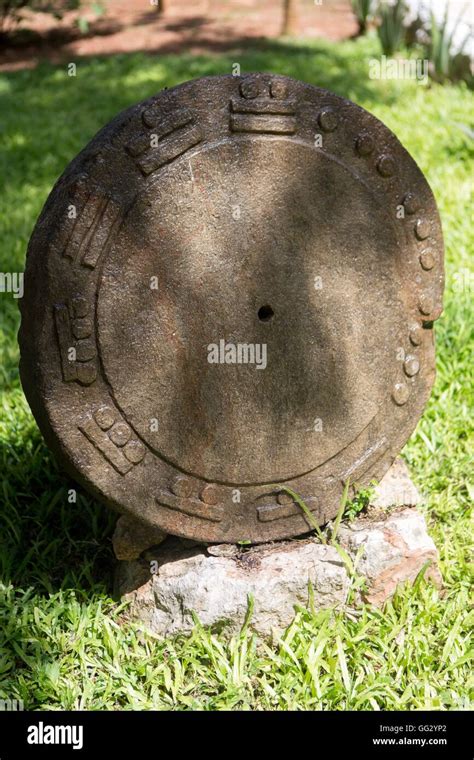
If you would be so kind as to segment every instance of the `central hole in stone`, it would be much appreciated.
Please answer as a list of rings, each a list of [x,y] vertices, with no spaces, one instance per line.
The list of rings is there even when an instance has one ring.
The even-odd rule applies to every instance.
[[[258,311],[258,316],[259,320],[265,322],[269,321],[273,318],[274,314],[272,307],[269,305],[262,305]]]

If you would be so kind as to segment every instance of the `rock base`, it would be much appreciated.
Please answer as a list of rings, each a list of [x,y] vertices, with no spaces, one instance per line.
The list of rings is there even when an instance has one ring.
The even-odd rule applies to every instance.
[[[363,600],[381,606],[394,592],[399,583],[414,580],[427,563],[426,575],[440,585],[441,579],[437,565],[437,550],[428,533],[424,518],[415,507],[396,506],[387,512],[377,506],[377,498],[384,505],[410,493],[410,501],[416,502],[419,497],[403,466],[398,465],[399,475],[389,470],[387,483],[381,482],[374,503],[367,513],[348,524],[342,523],[333,543],[323,544],[313,536],[289,541],[250,547],[240,547],[228,544],[205,546],[170,537],[158,546],[144,552],[140,558],[120,562],[116,577],[116,595],[124,601],[129,601],[128,615],[153,633],[163,636],[190,632],[194,626],[193,612],[203,625],[234,632],[242,626],[247,615],[249,598],[253,596],[254,608],[249,626],[261,635],[266,636],[289,625],[294,617],[296,605],[307,606],[310,600],[316,609],[345,607],[351,580],[342,554],[336,548],[341,546],[357,566],[356,573],[366,580]]]

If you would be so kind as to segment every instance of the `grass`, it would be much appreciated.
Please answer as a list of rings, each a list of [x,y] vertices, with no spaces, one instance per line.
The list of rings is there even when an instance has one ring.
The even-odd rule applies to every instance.
[[[42,440],[21,391],[18,375],[17,304],[9,293],[0,295],[0,698],[22,699],[28,709],[268,709],[405,710],[467,708],[472,681],[467,640],[473,617],[468,608],[469,550],[472,543],[470,511],[473,438],[472,417],[473,282],[469,253],[472,249],[471,200],[472,142],[460,125],[472,126],[472,94],[462,85],[424,87],[411,82],[369,80],[367,60],[380,54],[375,38],[337,44],[318,42],[272,43],[219,55],[149,57],[141,54],[79,61],[76,79],[66,76],[66,66],[42,65],[36,70],[0,75],[1,171],[3,186],[0,198],[0,271],[22,271],[28,237],[51,187],[66,165],[104,123],[120,110],[158,90],[200,75],[230,73],[233,62],[239,62],[243,71],[264,70],[284,73],[336,91],[370,110],[394,130],[425,172],[437,199],[444,226],[447,263],[446,309],[437,326],[437,383],[425,414],[403,453],[418,484],[427,496],[425,511],[431,533],[438,546],[445,586],[441,593],[423,579],[412,588],[403,588],[382,611],[360,606],[351,615],[300,609],[286,634],[270,643],[258,642],[247,628],[229,641],[197,626],[191,637],[158,641],[122,621],[122,610],[110,597],[112,558],[110,539],[114,518],[82,491],[76,504],[68,503],[68,489],[74,485],[59,471]]]

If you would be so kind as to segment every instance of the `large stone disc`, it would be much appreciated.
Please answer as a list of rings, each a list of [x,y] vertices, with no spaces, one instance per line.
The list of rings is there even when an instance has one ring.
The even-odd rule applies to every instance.
[[[320,524],[335,516],[345,483],[362,486],[384,474],[416,425],[434,382],[433,321],[440,315],[443,284],[442,236],[434,198],[421,172],[393,134],[368,112],[333,94],[285,77],[257,74],[203,78],[166,91],[116,117],[70,164],[49,197],[30,242],[22,308],[21,375],[25,391],[45,437],[75,477],[112,507],[171,533],[206,541],[265,541],[301,534],[309,528],[306,516],[285,487],[299,494]]]

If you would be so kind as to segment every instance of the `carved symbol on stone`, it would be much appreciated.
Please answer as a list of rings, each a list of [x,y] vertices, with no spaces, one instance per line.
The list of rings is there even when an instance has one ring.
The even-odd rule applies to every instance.
[[[217,523],[222,521],[224,516],[224,510],[222,506],[213,504],[204,503],[190,496],[178,496],[174,493],[165,490],[161,490],[156,497],[156,503],[163,507],[180,512],[187,515],[208,521]],[[177,486],[175,482],[172,486]]]
[[[230,129],[234,132],[263,133],[292,134],[296,132],[296,121],[294,117],[296,110],[296,104],[294,100],[285,98],[286,90],[276,87],[277,82],[272,82],[268,89],[261,96],[261,86],[256,80],[244,80],[240,86],[241,97],[232,97],[230,103],[231,112],[230,117]]]
[[[290,496],[291,502],[282,504],[268,504],[257,507],[258,520],[262,522],[269,522],[299,515],[304,516],[304,514],[300,506],[293,501]],[[310,511],[315,511],[318,507],[318,501],[313,497],[302,497],[305,504]],[[281,495],[277,494],[277,499]]]
[[[139,440],[132,438],[132,432],[129,426],[121,419],[119,414],[112,407],[104,406],[98,408],[93,416],[89,416],[86,420],[79,425],[79,429],[121,476],[127,474],[134,466],[142,461],[146,452],[145,446]]]
[[[54,315],[61,359],[63,378],[65,382],[75,381],[85,386],[92,384],[97,377],[96,356],[96,349],[95,342],[91,338],[93,331],[93,325],[88,302],[83,297],[79,296],[72,299],[69,305],[63,304],[54,305]]]
[[[79,260],[81,264],[94,270],[101,255],[106,252],[107,246],[111,236],[112,230],[116,228],[121,215],[121,208],[114,200],[97,190],[87,193],[82,182],[73,198],[77,215],[63,221],[62,227],[56,240],[56,244],[62,252],[64,256],[74,261]]]
[[[143,112],[142,119],[146,127],[153,128],[153,132],[142,134],[127,144],[126,148],[129,154],[137,159],[136,163],[144,175],[147,176],[184,153],[202,140],[202,132],[199,126],[194,123],[194,118],[189,109],[184,108],[164,116],[160,116],[160,111],[150,108]],[[151,140],[152,133],[158,137],[158,143],[157,147],[152,147]]]

